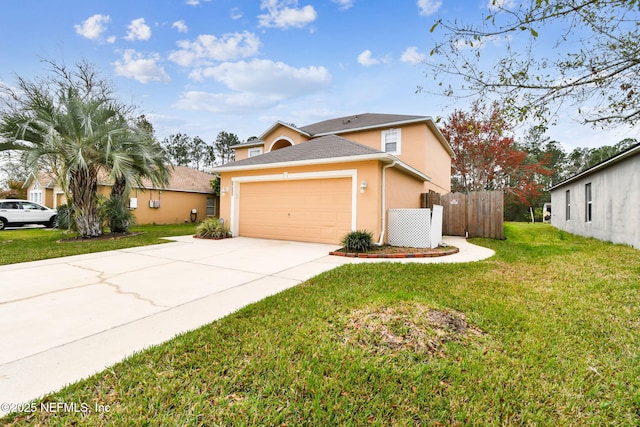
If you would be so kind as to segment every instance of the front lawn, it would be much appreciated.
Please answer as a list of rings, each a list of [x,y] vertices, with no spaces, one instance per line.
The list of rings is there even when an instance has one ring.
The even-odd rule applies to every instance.
[[[390,263],[346,265],[316,277],[303,284],[245,308],[225,318],[136,355],[95,376],[72,385],[37,402],[87,403],[87,413],[43,411],[11,415],[0,422],[16,425],[96,425],[283,426],[376,425],[380,426],[447,425],[587,425],[640,425],[640,250],[570,235],[548,226],[508,223],[504,242],[474,238],[475,243],[493,248],[498,254],[487,261],[465,264],[404,264]],[[109,406],[109,411],[94,412],[95,405]]]
[[[145,225],[132,227],[131,232],[140,233],[130,237],[108,240],[101,240],[67,241],[59,242],[59,240],[71,239],[75,234],[56,229],[34,228],[22,228],[11,230],[0,230],[0,265],[4,265],[37,260],[126,248],[167,242],[165,237],[194,234],[196,225],[192,224],[175,224],[173,225]]]

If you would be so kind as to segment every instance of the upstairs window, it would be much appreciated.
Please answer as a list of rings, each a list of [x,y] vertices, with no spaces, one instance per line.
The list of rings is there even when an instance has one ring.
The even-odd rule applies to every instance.
[[[592,198],[591,183],[587,183],[586,185],[585,183],[585,222],[591,222],[592,218]]]
[[[566,193],[565,197],[566,199],[566,219],[567,221],[571,219],[570,214],[571,213],[570,206],[571,208],[570,201],[570,190],[567,190]]]
[[[382,144],[381,148],[383,152],[394,154],[401,154],[401,129],[390,129],[382,132]]]
[[[248,151],[248,157],[252,157],[263,154],[262,153],[262,148],[258,147],[259,148],[250,148]]]

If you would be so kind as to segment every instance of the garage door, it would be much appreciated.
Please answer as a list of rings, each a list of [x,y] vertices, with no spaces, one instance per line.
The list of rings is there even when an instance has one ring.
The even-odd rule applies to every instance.
[[[293,180],[243,183],[240,186],[239,213],[239,235],[252,237],[325,243],[339,243],[343,236],[351,231],[352,215],[352,189],[351,178],[334,178],[328,179]]]

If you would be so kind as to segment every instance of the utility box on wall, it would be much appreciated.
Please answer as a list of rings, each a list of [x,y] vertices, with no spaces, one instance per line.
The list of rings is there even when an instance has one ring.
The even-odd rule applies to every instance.
[[[393,246],[423,248],[434,248],[438,246],[442,239],[442,206],[434,205],[433,213],[429,208],[411,209],[388,209],[388,243]]]

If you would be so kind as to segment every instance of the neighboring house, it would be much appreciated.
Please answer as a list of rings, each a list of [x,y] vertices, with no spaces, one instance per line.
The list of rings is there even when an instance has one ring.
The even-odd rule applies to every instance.
[[[282,122],[276,122],[257,139],[234,146],[236,161],[213,169],[221,178],[220,216],[227,220],[233,235],[327,243],[338,243],[345,234],[354,230],[367,230],[374,233],[375,240],[385,241],[387,210],[391,208],[420,208],[420,194],[429,190],[445,193],[450,192],[452,149],[430,117],[381,114],[361,114],[324,121],[299,128]]]
[[[196,209],[195,220],[201,221],[210,216],[218,216],[218,205],[219,197],[214,195],[210,182],[215,178],[213,175],[182,166],[174,167],[168,186],[164,188],[153,187],[150,182],[145,181],[143,187],[136,187],[132,189],[130,196],[130,208],[135,215],[137,224],[169,224],[193,221],[192,210]],[[42,204],[51,208],[55,208],[66,202],[62,188],[56,184],[55,179],[44,173],[32,174],[25,183],[28,199]],[[109,196],[111,184],[105,175],[99,175],[98,193],[104,196]]]
[[[551,194],[551,224],[560,229],[571,233],[595,238],[616,243],[624,243],[640,249],[640,143],[550,188]]]

